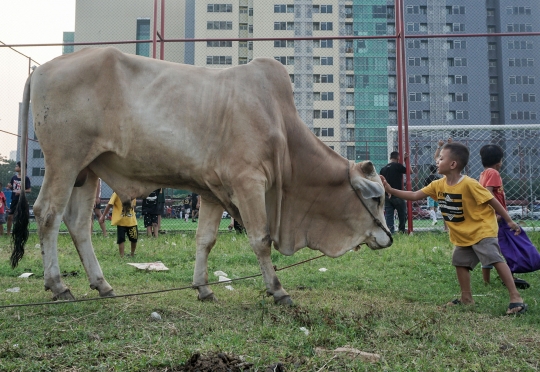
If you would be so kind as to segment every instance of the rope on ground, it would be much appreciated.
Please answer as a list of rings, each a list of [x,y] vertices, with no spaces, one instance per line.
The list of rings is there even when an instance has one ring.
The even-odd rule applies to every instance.
[[[23,304],[0,305],[0,309],[6,308],[27,307],[33,306],[52,305],[83,302],[115,299],[122,298],[155,294],[188,289],[196,289],[200,286],[194,285],[187,286],[167,289],[152,291],[127,294],[111,296],[112,297],[99,297],[60,301],[54,301]],[[226,281],[209,282],[203,286],[209,286],[218,284],[222,284],[263,276],[260,272],[259,274],[230,279]],[[277,268],[274,266],[275,272],[280,271],[318,259],[325,256],[324,254],[286,266],[282,268]]]

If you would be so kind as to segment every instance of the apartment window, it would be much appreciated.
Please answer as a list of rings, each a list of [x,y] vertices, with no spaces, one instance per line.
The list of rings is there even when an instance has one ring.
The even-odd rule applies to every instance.
[[[446,24],[446,30],[454,32],[461,32],[465,31],[465,24],[463,23],[450,23]]]
[[[333,40],[313,40],[313,47],[316,48],[332,48],[333,46]],[[351,51],[352,53],[352,49],[351,47]]]
[[[407,31],[412,32],[423,32],[427,31],[427,23],[422,23],[408,22],[407,25]]]
[[[491,8],[488,8],[486,12],[486,15],[489,17],[494,17],[495,15],[495,9]]]
[[[350,92],[348,92],[347,94],[346,92],[346,97],[345,104],[348,106],[353,106],[354,104],[354,93]]]
[[[313,77],[313,82],[316,83],[333,83],[333,74],[314,74]]]
[[[509,67],[533,67],[534,65],[534,59],[530,58],[510,58],[509,61]]]
[[[530,24],[507,24],[507,32],[532,32],[532,25]]]
[[[531,41],[520,41],[514,40],[516,41],[509,41],[507,45],[508,45],[508,49],[533,49],[533,42]]]
[[[332,5],[320,5],[320,13],[332,13]]]
[[[500,115],[499,116],[499,112],[495,111],[492,111],[491,114],[491,119],[499,119]]]
[[[356,79],[355,75],[346,75],[346,88],[354,88]]]
[[[497,85],[498,83],[498,78],[496,77],[490,77],[489,80],[489,84],[492,85]]]
[[[512,7],[513,6],[509,6],[505,8],[508,15],[531,15],[531,7],[520,7],[516,6]]]
[[[467,84],[467,76],[465,75],[455,75],[454,78],[454,84]]]
[[[497,66],[497,60],[495,59],[490,59],[488,62],[488,67],[491,68],[496,68]]]
[[[453,59],[454,61],[454,66],[457,67],[462,67],[467,66],[467,59],[462,57],[457,57]]]
[[[410,94],[409,92],[409,101],[412,102],[418,102],[422,101],[422,93],[415,93],[411,92]]]
[[[496,33],[496,27],[492,25],[489,25],[487,28],[487,32],[490,33]]]
[[[491,43],[488,43],[488,50],[497,50],[497,43],[493,42],[489,42]]]
[[[408,60],[408,65],[411,66],[427,66],[428,64],[428,58],[422,57],[409,57]]]
[[[518,93],[512,93],[510,94],[511,102],[536,102],[536,95],[533,93],[522,93],[524,94]]]
[[[274,30],[294,30],[294,22],[274,22]]]
[[[249,8],[248,11],[248,16],[253,16],[253,8]]]
[[[469,115],[468,111],[464,110],[466,111],[460,110],[456,110],[455,113],[455,119],[458,120],[467,120],[469,119]]]
[[[207,47],[232,47],[232,41],[207,41]],[[239,46],[241,47],[240,44]],[[247,44],[246,45],[247,47]]]
[[[248,24],[246,23],[240,23],[239,26],[239,30],[242,31],[247,31],[248,29]]]
[[[294,79],[295,81],[294,76],[294,74],[289,74],[289,76],[292,84],[293,83],[294,85]]]
[[[313,25],[313,30],[316,30],[329,31],[333,29],[333,23],[331,22],[314,22]]]
[[[346,131],[346,140],[349,141],[354,141],[355,139],[355,128],[347,128]],[[347,123],[349,124],[353,124],[354,122],[354,111],[349,111],[352,113],[351,117],[352,116],[350,123],[349,120],[349,115],[347,115]],[[348,114],[350,112],[348,111],[347,111]]]
[[[430,111],[428,110],[410,110],[409,113],[409,119],[414,120],[424,119],[429,119],[430,117]]]
[[[427,40],[421,40],[415,39],[413,40],[408,40],[407,43],[407,47],[411,49],[427,49],[428,44]],[[395,43],[394,45],[394,50],[395,48]]]
[[[334,110],[321,110],[321,118],[326,119],[330,119],[334,118]]]
[[[207,7],[207,12],[225,12],[229,13],[232,12],[232,4],[208,4]]]
[[[323,65],[333,65],[333,57],[320,57],[320,64]]]
[[[509,78],[510,80],[510,84],[535,84],[535,77],[533,76],[510,76]]]
[[[498,102],[498,94],[491,94],[490,97],[490,101],[493,102]]]
[[[41,149],[34,149],[33,152],[33,158],[44,158],[44,155]]]
[[[294,5],[290,4],[284,5],[286,4],[278,4],[274,5],[274,13],[294,13]]]
[[[427,14],[427,6],[416,6],[408,5],[406,8],[407,15],[408,14]]]
[[[294,56],[277,56],[273,58],[280,62],[284,65],[294,65]]]
[[[150,19],[137,19],[136,28],[136,40],[150,40]],[[136,43],[136,53],[137,55],[149,57],[150,55],[150,43]]]
[[[468,100],[468,93],[454,93],[455,97],[455,101],[458,102],[467,102]]]
[[[248,7],[244,6],[240,6],[239,9],[239,13],[242,14],[248,14]]]
[[[33,169],[32,167],[32,176],[37,177],[41,177],[45,175],[45,168],[34,167]]]
[[[461,14],[465,14],[465,6],[459,6],[456,5],[452,6],[448,6],[446,7],[446,11],[447,15],[454,15]]]
[[[232,22],[230,21],[207,21],[207,29],[210,30],[232,30]]]
[[[253,49],[253,42],[249,41],[251,42],[248,42],[248,50],[252,51]]]
[[[251,23],[248,27],[248,31],[249,33],[253,33],[253,26]]]
[[[239,65],[247,64],[248,62],[246,57],[239,57],[238,62]]]
[[[536,120],[537,118],[537,114],[536,112],[528,111],[511,111],[510,116],[511,120]]]
[[[355,146],[347,146],[346,151],[346,155],[348,160],[355,160]]]
[[[274,43],[274,47],[279,48],[284,48],[288,47],[289,48],[293,48],[294,46],[294,40],[275,40]]]
[[[321,100],[324,101],[333,101],[334,99],[334,93],[332,92],[321,92]]]
[[[232,63],[232,56],[207,56],[207,65],[231,65]]]
[[[321,128],[321,136],[324,137],[330,137],[334,136],[334,128]]]

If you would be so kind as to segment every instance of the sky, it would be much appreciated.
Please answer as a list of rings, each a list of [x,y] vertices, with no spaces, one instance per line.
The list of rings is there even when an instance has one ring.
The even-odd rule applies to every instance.
[[[75,0],[0,0],[0,41],[6,44],[31,44],[62,43],[63,31],[74,31],[75,25]],[[17,134],[19,103],[22,99],[23,89],[28,73],[28,59],[7,48],[1,47],[0,52],[0,130]],[[56,46],[54,47],[16,47],[17,50],[42,64],[62,54],[62,47]],[[0,155],[9,158],[10,151],[16,150],[17,145],[15,136],[0,132]],[[33,61],[31,65],[38,65]]]

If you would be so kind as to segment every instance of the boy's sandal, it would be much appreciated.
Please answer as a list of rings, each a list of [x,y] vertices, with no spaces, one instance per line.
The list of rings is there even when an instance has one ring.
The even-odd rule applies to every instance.
[[[526,313],[527,309],[528,309],[528,305],[524,303],[510,303],[507,310],[506,315],[520,315]],[[516,312],[514,312],[510,311],[516,308],[520,308],[522,309]]]
[[[447,303],[446,306],[453,306],[462,305],[462,302],[457,298]]]

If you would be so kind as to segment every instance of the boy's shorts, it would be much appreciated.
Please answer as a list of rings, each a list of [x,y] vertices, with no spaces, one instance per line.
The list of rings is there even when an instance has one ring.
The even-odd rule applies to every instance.
[[[157,225],[158,223],[158,215],[156,214],[145,214],[144,217],[144,226],[145,228],[150,227],[153,225]]]
[[[438,207],[438,202],[435,201],[435,200],[428,196],[427,199],[428,208],[429,207]]]
[[[466,247],[455,246],[452,258],[452,266],[466,267],[471,271],[480,261],[483,266],[492,265],[499,262],[505,262],[500,249],[497,238],[485,238],[472,246]]]
[[[138,238],[138,229],[136,225],[134,226],[129,227],[121,226],[117,226],[117,244],[120,244],[126,241],[125,237],[127,233],[129,241],[132,242],[136,243]]]
[[[6,222],[5,218],[5,214],[4,213],[0,213],[0,225],[5,224]]]

